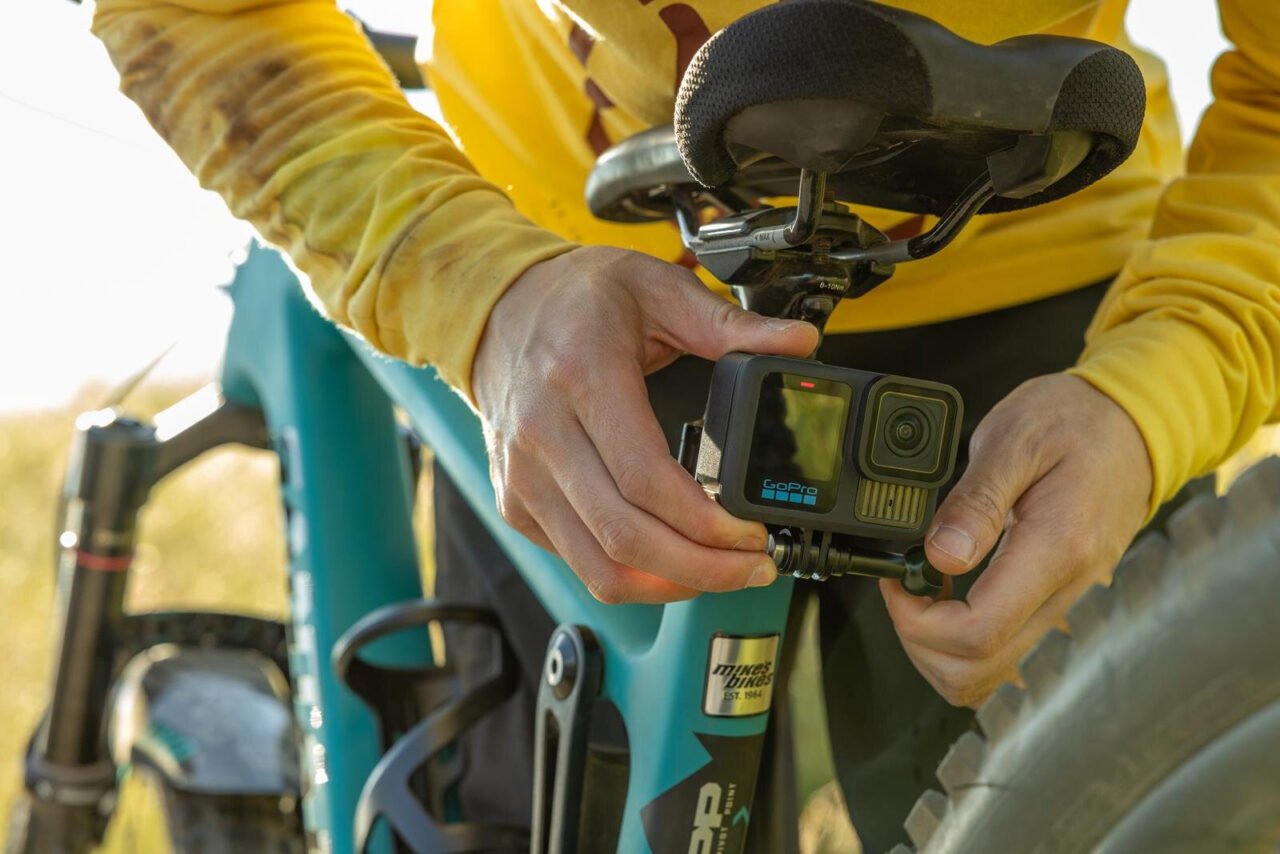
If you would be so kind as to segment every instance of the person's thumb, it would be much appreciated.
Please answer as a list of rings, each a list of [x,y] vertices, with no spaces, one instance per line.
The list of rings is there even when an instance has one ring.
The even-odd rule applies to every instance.
[[[696,281],[683,286],[679,286],[657,320],[671,338],[674,345],[684,351],[709,360],[717,360],[731,351],[802,357],[809,355],[818,344],[818,332],[816,326],[803,321],[771,318],[747,311],[719,297]]]
[[[1037,461],[1029,458],[1024,443],[1005,433],[975,444],[967,469],[937,511],[926,536],[925,546],[928,559],[939,571],[954,575],[970,571],[989,553],[999,539],[1011,511],[1021,496],[1033,484],[1038,468]]]

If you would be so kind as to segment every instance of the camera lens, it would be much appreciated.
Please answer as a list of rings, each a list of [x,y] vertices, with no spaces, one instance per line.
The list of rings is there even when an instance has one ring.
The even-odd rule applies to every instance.
[[[887,442],[894,451],[905,456],[912,456],[928,443],[929,433],[928,421],[921,412],[913,407],[905,407],[892,415],[887,427],[886,436]]]
[[[887,376],[872,387],[868,400],[866,429],[862,434],[858,451],[860,471],[871,477],[893,483],[938,487],[949,478],[954,464],[958,431],[962,416],[962,403],[954,390],[940,384]]]

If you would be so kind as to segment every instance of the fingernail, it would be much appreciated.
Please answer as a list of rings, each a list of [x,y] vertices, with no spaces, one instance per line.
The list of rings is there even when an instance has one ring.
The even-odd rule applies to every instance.
[[[765,325],[769,328],[776,331],[783,332],[788,331],[805,323],[804,321],[791,319],[791,320],[779,318],[770,318],[765,321]]]
[[[754,571],[747,583],[747,587],[758,587],[767,586],[773,583],[778,577],[778,572],[775,564],[770,560],[758,565]]]
[[[733,545],[732,550],[755,551],[763,551],[766,546],[766,539],[756,535],[751,535],[740,539]]]
[[[966,531],[950,526],[941,526],[933,534],[930,539],[931,544],[940,551],[968,565],[974,558],[976,551],[976,542]]]

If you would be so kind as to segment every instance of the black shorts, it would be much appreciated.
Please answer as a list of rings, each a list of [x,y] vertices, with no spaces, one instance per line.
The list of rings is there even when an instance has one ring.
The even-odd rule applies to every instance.
[[[818,596],[828,722],[837,772],[855,826],[867,851],[882,851],[906,839],[901,824],[923,789],[938,786],[933,772],[951,743],[973,723],[972,711],[951,707],[920,677],[902,650],[873,580],[849,577],[822,584],[796,584],[797,593]],[[530,813],[532,731],[537,681],[553,623],[438,466],[435,483],[437,597],[483,604],[499,613],[523,669],[523,684],[512,703],[482,721],[466,735],[462,750],[466,770],[459,797],[465,815],[474,820],[528,825]],[[968,438],[979,421],[995,404],[1026,379],[1071,367],[1082,349],[1084,332],[1107,287],[1101,283],[1037,302],[947,322],[892,331],[828,336],[820,355],[823,362],[949,383],[960,391],[966,405],[957,477],[967,461]],[[702,416],[711,366],[709,362],[687,356],[650,377],[650,398],[673,449],[682,423]],[[763,775],[752,818],[752,838],[772,799],[786,799],[787,792],[769,792],[770,782],[786,777]],[[467,649],[460,636],[447,650],[456,664],[484,669],[484,662],[468,661],[488,648]],[[783,851],[793,847],[776,838],[752,848]]]

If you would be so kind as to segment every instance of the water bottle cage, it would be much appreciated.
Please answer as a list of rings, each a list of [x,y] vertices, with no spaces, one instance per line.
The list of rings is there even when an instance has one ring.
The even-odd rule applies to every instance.
[[[426,600],[417,600],[386,606],[365,616],[348,630],[334,646],[333,663],[339,679],[361,698],[377,716],[385,753],[365,784],[355,812],[356,851],[366,850],[374,825],[383,819],[403,845],[422,852],[528,851],[529,839],[524,829],[448,820],[448,799],[462,775],[462,763],[455,747],[459,735],[513,695],[519,682],[515,658],[495,613],[484,608]],[[371,643],[393,633],[413,629],[423,631],[430,623],[474,625],[491,631],[493,650],[485,659],[493,664],[486,673],[464,680],[449,662],[412,667],[373,664],[358,655]]]

